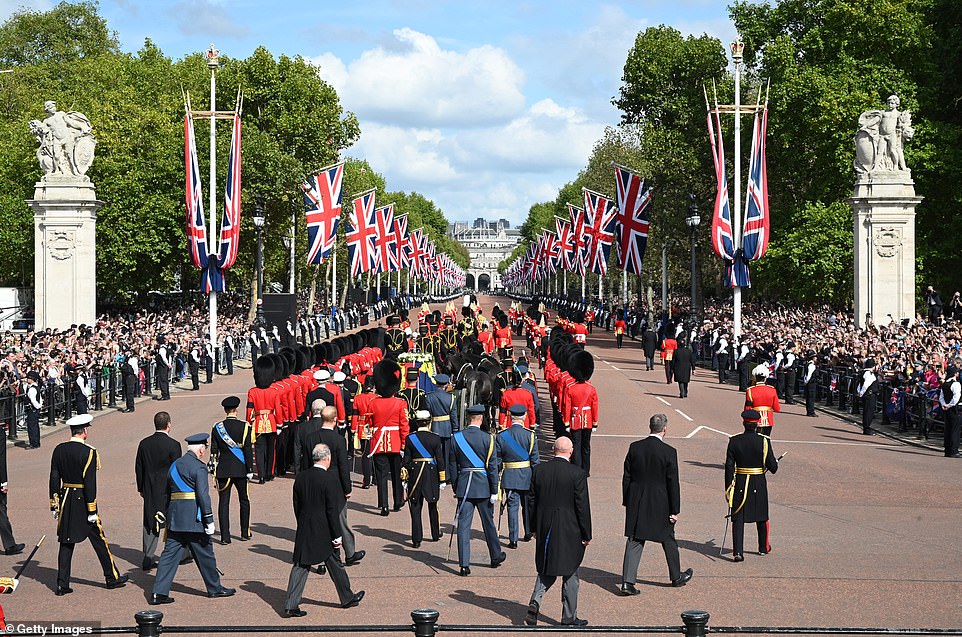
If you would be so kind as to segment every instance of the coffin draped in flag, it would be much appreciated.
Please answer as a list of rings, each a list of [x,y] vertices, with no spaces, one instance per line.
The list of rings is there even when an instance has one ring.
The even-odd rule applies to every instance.
[[[723,259],[726,266],[725,285],[730,288],[751,286],[747,264],[740,250],[736,252],[728,191],[723,138],[719,112],[717,107],[708,113],[707,120],[709,130],[713,161],[716,175],[716,194],[711,231],[711,243],[716,255]]]
[[[353,200],[353,208],[351,212],[345,235],[348,251],[351,276],[357,276],[376,267],[378,262],[377,247],[374,241],[376,234],[375,190],[372,190],[362,194]]]
[[[630,273],[641,274],[642,264],[646,249],[649,232],[649,219],[652,196],[652,187],[642,178],[628,169],[620,166],[615,167],[618,204],[618,213],[616,217],[616,232],[618,244],[618,267]]]
[[[340,163],[323,169],[301,184],[304,200],[308,238],[307,264],[321,264],[335,246],[337,231],[342,210],[344,163]]]
[[[607,264],[614,238],[615,210],[611,200],[603,194],[583,188],[585,199],[585,223],[584,232],[586,236],[585,255],[585,266],[587,270],[600,275],[605,275],[607,270]]]
[[[745,224],[743,234],[743,248],[745,260],[753,261],[761,259],[767,251],[770,233],[770,220],[768,194],[765,140],[767,131],[767,106],[760,114],[756,112],[753,125],[752,149],[750,158],[748,184],[746,197]]]
[[[398,249],[394,226],[394,203],[377,208],[375,215],[375,224],[376,234],[374,241],[377,248],[377,254],[376,265],[374,269],[375,273],[387,273],[399,270]]]

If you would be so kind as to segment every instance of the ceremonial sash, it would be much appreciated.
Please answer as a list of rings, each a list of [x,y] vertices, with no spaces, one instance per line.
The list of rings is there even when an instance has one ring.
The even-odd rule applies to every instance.
[[[521,446],[517,440],[506,431],[498,438],[504,441],[514,454],[520,457],[522,461],[530,461],[530,449],[527,451]],[[531,439],[531,447],[533,448],[534,437],[532,434]],[[513,468],[507,466],[510,463],[505,463],[505,468]]]
[[[417,438],[416,434],[412,434],[407,437],[407,441],[413,445],[415,449],[421,456],[421,458],[429,462],[431,464],[435,466],[436,462],[432,455],[426,449],[421,441]]]
[[[179,473],[175,462],[171,464],[169,475],[181,493],[189,494],[193,497],[195,494],[195,490],[186,483]],[[196,521],[201,522],[201,512],[198,504]],[[188,499],[186,498],[176,498],[177,494],[171,494],[171,499]]]
[[[243,452],[234,440],[229,435],[223,422],[219,422],[215,424],[215,429],[223,442],[227,445],[231,452],[241,464],[246,464]]]
[[[471,466],[462,470],[485,470],[486,465],[467,441],[463,432],[458,432],[452,437],[455,443]],[[491,449],[489,449],[488,457],[490,458]]]

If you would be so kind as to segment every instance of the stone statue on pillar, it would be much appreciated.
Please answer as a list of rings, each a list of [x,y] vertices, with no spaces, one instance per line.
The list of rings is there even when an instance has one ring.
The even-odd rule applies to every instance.
[[[94,185],[86,174],[93,161],[96,142],[89,119],[83,113],[58,111],[53,100],[44,102],[45,119],[30,120],[29,127],[39,143],[36,156],[44,174],[35,185],[34,199],[27,202],[34,211],[35,241],[35,312],[37,329],[68,327],[73,324],[92,324],[96,318],[96,213],[104,203],[97,200]]]
[[[850,201],[854,212],[855,264],[855,316],[857,325],[862,328],[869,322],[886,325],[890,320],[915,319],[915,209],[923,198],[916,196],[913,179],[904,157],[904,143],[914,136],[911,114],[908,110],[899,111],[900,101],[897,95],[887,97],[885,110],[867,110],[860,115],[855,140],[855,163],[856,181],[854,194]]]

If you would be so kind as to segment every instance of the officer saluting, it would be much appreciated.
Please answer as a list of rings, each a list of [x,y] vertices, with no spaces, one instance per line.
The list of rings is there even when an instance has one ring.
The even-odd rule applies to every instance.
[[[740,562],[744,560],[744,526],[746,522],[755,522],[757,527],[759,554],[764,555],[771,551],[770,538],[767,483],[765,471],[777,472],[778,464],[769,438],[756,432],[762,416],[757,410],[747,409],[741,413],[745,431],[730,438],[727,453],[725,468],[725,485],[732,526],[733,550],[733,561]]]
[[[432,423],[431,411],[420,410],[415,413],[414,423],[417,429],[407,436],[402,464],[402,478],[407,486],[407,496],[412,522],[412,547],[419,548],[423,539],[422,512],[424,502],[428,503],[429,520],[431,532],[431,541],[438,541],[441,537],[437,503],[443,486],[438,468],[445,466],[447,459],[444,454],[445,448],[441,437],[431,431]]]
[[[254,459],[250,425],[236,417],[240,401],[238,396],[228,396],[221,403],[226,415],[224,420],[215,424],[211,434],[211,457],[216,466],[215,473],[219,500],[218,513],[221,535],[221,544],[231,544],[230,525],[230,497],[232,485],[237,492],[240,505],[240,513],[241,541],[251,540],[250,523],[250,502],[247,482],[253,478],[254,468]]]
[[[538,464],[540,460],[535,433],[526,427],[527,407],[516,403],[509,408],[511,426],[497,435],[497,450],[501,463],[501,487],[504,492],[508,514],[509,542],[508,548],[517,549],[519,530],[518,516],[520,507],[524,529],[524,542],[530,541],[532,536],[527,501],[531,481],[532,467]]]
[[[207,450],[209,436],[205,433],[197,433],[186,438],[187,452],[171,465],[168,484],[169,492],[169,503],[166,516],[167,534],[165,546],[160,558],[152,593],[148,602],[153,605],[171,603],[175,600],[168,595],[183,552],[188,549],[194,556],[210,597],[228,597],[234,595],[236,589],[224,587],[221,583],[210,538],[214,533],[214,520],[209,491],[207,467],[204,460]]]
[[[112,589],[124,587],[129,575],[120,575],[109,549],[99,516],[97,502],[97,474],[100,467],[98,451],[86,443],[89,427],[93,418],[90,414],[76,415],[67,421],[71,431],[71,439],[59,444],[52,453],[49,489],[51,509],[58,518],[58,539],[60,543],[58,562],[57,596],[73,593],[69,585],[73,550],[76,543],[89,539],[103,568],[107,588]]]
[[[500,549],[497,531],[493,519],[493,505],[498,500],[499,484],[498,467],[499,463],[494,436],[480,429],[485,411],[484,405],[473,405],[467,408],[469,421],[467,428],[456,433],[452,438],[453,442],[447,475],[453,480],[456,497],[459,501],[456,517],[460,571],[461,576],[470,576],[470,539],[474,510],[478,508],[491,561],[491,567],[496,568],[506,560],[506,554]]]

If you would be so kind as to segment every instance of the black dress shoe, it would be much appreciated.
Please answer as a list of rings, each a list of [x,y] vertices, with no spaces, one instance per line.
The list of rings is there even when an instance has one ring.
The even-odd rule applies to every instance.
[[[129,575],[125,574],[120,576],[116,579],[112,581],[106,583],[106,589],[116,589],[121,588],[125,586],[129,579]]]
[[[364,590],[358,592],[353,596],[351,600],[344,604],[342,604],[342,608],[349,608],[358,606],[365,594]]]
[[[745,558],[743,554],[734,554],[732,560],[735,562],[743,562]]]
[[[306,611],[304,611],[299,608],[295,608],[291,609],[285,609],[285,616],[289,618],[294,618],[303,617],[307,615]]]
[[[507,544],[507,548],[512,549],[517,549],[518,544],[515,540],[515,542],[510,542]]]
[[[436,542],[440,540],[443,536],[444,535],[443,532],[439,532],[437,536],[433,536],[431,539],[431,541]]]
[[[526,615],[524,621],[525,624],[529,626],[534,626],[537,624],[539,613],[540,608],[537,602],[532,601],[528,606]]]
[[[351,566],[356,564],[360,562],[366,555],[366,551],[360,550],[361,551],[356,551],[353,555],[345,559],[345,566]]]
[[[759,549],[758,554],[762,556],[769,554],[771,551],[771,547],[766,548],[768,549]]]
[[[240,540],[246,542],[246,541],[250,541],[252,539],[252,535],[248,535],[242,535],[240,538]]]
[[[5,555],[10,556],[19,554],[23,552],[25,548],[25,544],[21,543],[18,543],[4,550]]]
[[[562,621],[561,624],[567,626],[584,626],[588,625],[588,621],[584,619],[578,618],[568,621]]]
[[[420,541],[414,542],[416,541],[412,541],[412,547],[416,549],[420,548],[421,544],[421,542]]]
[[[58,587],[55,593],[57,596],[61,596],[73,593],[73,589],[69,587]]]
[[[386,508],[381,508],[380,512],[380,516],[385,517],[389,515],[389,510]]]
[[[219,590],[212,593],[208,593],[208,598],[218,598],[231,597],[236,593],[236,589],[232,588],[228,588],[224,587]]]
[[[175,602],[174,598],[167,595],[156,594],[152,594],[148,601],[149,605],[154,605],[169,604]]]
[[[147,571],[152,570],[158,566],[159,560],[152,558],[145,558],[142,562],[142,570]]]
[[[461,566],[459,572],[459,576],[465,577],[470,575],[471,573],[470,567],[466,566]]]
[[[219,540],[219,544],[223,545],[227,545],[231,544],[231,540],[230,538],[224,539],[223,538]]]
[[[692,580],[693,574],[693,570],[690,568],[683,572],[682,572],[679,578],[671,583],[673,587],[680,587],[686,585],[688,581]]]
[[[491,560],[491,568],[497,568],[505,561],[507,556],[503,551],[500,556]]]
[[[526,533],[522,539],[522,541],[527,542],[531,541],[532,537],[533,539],[533,534],[529,533]]]
[[[400,504],[395,504],[394,508],[393,509],[394,512],[398,512],[402,509],[402,505]]]
[[[371,486],[370,483],[362,483],[360,487],[362,489],[366,489],[364,490],[370,489]]]
[[[183,566],[191,563],[195,560],[194,559],[192,555],[188,554],[187,556],[180,560],[179,565]]]
[[[635,584],[626,582],[621,584],[620,591],[622,595],[626,596],[630,596],[639,595],[640,591],[636,588]]]

